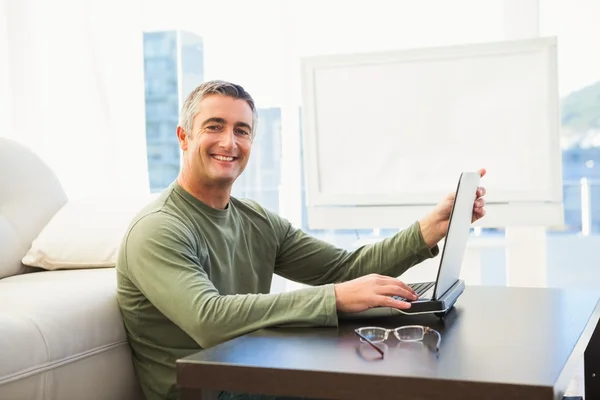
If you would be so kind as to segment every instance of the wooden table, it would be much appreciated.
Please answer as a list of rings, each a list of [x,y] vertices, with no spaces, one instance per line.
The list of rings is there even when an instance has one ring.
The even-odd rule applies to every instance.
[[[452,311],[442,320],[432,316],[406,316],[356,321],[341,321],[338,328],[282,328],[264,329],[224,343],[178,361],[177,373],[182,399],[200,399],[203,389],[306,397],[322,399],[461,399],[510,399],[545,400],[561,398],[585,353],[585,381],[586,399],[600,399],[600,331],[597,327],[600,316],[599,294],[595,292],[553,289],[473,286],[467,288]],[[419,323],[431,327],[441,332],[442,339],[439,354],[432,350],[433,334],[430,341],[412,343],[400,342],[391,334],[387,341],[383,360],[369,345],[360,342],[352,330],[360,326],[380,326],[389,328]]]

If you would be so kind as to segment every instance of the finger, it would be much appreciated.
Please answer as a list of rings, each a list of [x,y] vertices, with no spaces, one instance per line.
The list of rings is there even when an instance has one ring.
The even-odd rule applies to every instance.
[[[410,298],[411,293],[416,299],[417,295],[413,288],[408,285],[402,281],[396,278],[383,275],[377,275],[378,279],[377,284],[381,286],[389,286],[389,285],[398,287],[400,289],[407,291],[410,295],[399,294],[393,293],[389,295],[396,295],[401,296],[406,298]]]
[[[401,281],[398,280],[399,286],[406,290],[408,290],[408,291],[416,296],[416,291],[411,287],[405,283]]]
[[[395,277],[392,277],[384,275],[375,275],[377,279],[376,282],[379,286],[391,285],[395,285],[396,286],[401,287],[414,293],[414,290],[409,286],[400,280]]]
[[[485,168],[482,168],[479,170],[480,176],[481,177],[485,176],[486,172],[487,172]]]
[[[486,212],[486,210],[484,209],[479,209],[476,211],[474,210],[472,217],[472,222],[474,222],[480,219],[485,216]]]
[[[479,198],[485,196],[486,192],[486,189],[483,187],[478,187],[476,194],[476,197]]]
[[[391,278],[391,277],[384,283],[394,285],[404,289],[414,294],[416,294],[416,293],[413,288],[408,285],[402,281],[396,278]]]
[[[379,294],[389,296],[397,296],[405,298],[411,300],[417,300],[417,295],[413,291],[400,286],[394,285],[387,285],[385,286],[381,286],[377,292]]]
[[[474,209],[481,208],[485,207],[486,203],[486,200],[482,198],[478,199],[474,202]]]
[[[386,307],[390,307],[400,309],[409,309],[411,306],[411,304],[407,302],[403,301],[397,300],[389,296],[381,296],[377,299],[378,301],[379,306]]]

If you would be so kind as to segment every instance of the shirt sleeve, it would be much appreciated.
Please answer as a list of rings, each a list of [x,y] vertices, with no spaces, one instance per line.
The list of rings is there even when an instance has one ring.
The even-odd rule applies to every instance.
[[[376,243],[363,246],[353,251],[346,251],[309,235],[299,229],[295,228],[288,222],[284,220],[280,223],[286,225],[285,234],[278,254],[275,272],[285,278],[310,285],[319,285],[342,282],[372,273],[397,277],[401,275],[411,267],[429,258],[434,257],[440,252],[437,245],[430,249],[426,244],[422,236],[419,223],[415,222],[409,227],[393,236]]]
[[[155,213],[144,217],[133,226],[124,243],[125,266],[128,277],[142,293],[156,308],[197,342],[201,347],[206,348],[261,328],[286,325],[303,326],[336,326],[337,322],[333,284],[290,292],[274,294],[221,295],[210,280],[198,257],[201,245],[186,227],[173,216]]]

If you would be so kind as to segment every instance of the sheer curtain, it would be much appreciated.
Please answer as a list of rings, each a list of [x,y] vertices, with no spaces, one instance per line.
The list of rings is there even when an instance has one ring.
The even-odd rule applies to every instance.
[[[0,135],[17,140],[37,152],[56,172],[71,199],[98,194],[123,193],[139,194],[149,192],[145,141],[143,51],[139,1],[95,0],[1,0],[0,23],[0,75],[2,108],[4,112],[0,115]]]
[[[8,132],[12,125],[12,103],[10,93],[10,84],[8,58],[8,20],[7,16],[8,10],[8,4],[7,0],[0,0],[0,136],[4,136]]]

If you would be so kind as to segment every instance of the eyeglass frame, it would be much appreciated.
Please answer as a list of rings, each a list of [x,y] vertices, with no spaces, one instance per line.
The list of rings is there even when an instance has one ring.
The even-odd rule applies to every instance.
[[[420,325],[408,325],[390,329],[386,329],[388,328],[370,326],[357,328],[354,331],[357,336],[367,343],[377,351],[383,359],[384,355],[383,350],[378,347],[373,341],[365,337],[360,331],[366,329],[379,329],[385,331],[385,336],[383,340],[376,342],[381,343],[386,341],[389,337],[389,333],[393,332],[395,337],[402,342],[412,342],[423,341],[427,333],[433,333],[437,334],[438,338],[436,348],[436,352],[439,352],[439,348],[441,343],[441,334],[436,330],[432,328],[426,326]],[[423,332],[423,336],[419,339],[414,339],[410,340],[400,339],[398,333],[400,331],[408,328],[421,328]]]

